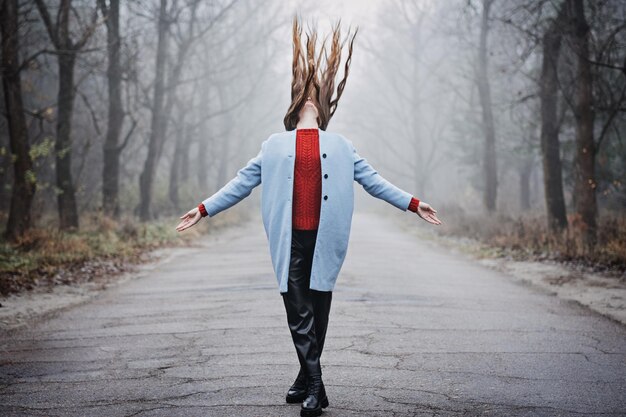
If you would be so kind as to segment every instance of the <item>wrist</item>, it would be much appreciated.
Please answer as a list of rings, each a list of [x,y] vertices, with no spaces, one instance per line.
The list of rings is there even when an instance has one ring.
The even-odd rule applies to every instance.
[[[414,197],[412,197],[408,209],[409,210],[413,212],[417,212],[419,206],[420,200]]]
[[[203,203],[200,203],[198,206],[199,212],[200,212],[202,217],[204,217],[208,216],[208,214],[205,207]]]

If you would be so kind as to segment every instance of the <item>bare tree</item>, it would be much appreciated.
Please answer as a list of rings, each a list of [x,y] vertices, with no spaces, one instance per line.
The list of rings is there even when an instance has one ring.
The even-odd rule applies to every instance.
[[[155,172],[162,145],[164,133],[162,129],[166,124],[166,119],[163,115],[163,109],[165,97],[165,66],[169,43],[168,28],[170,24],[167,7],[167,0],[160,0],[160,3],[157,26],[157,37],[156,70],[153,90],[154,90],[151,109],[152,113],[150,128],[150,135],[148,153],[140,179],[140,193],[139,214],[142,221],[148,221],[151,217],[150,205],[152,196],[152,185]]]
[[[180,102],[182,101],[177,99],[177,106],[180,109],[178,113],[180,115],[178,119],[172,121],[177,134],[175,136],[174,150],[170,167],[169,189],[169,198],[177,212],[180,207],[179,185],[184,169],[185,157],[188,153],[187,149],[189,145],[191,134],[190,135],[191,123],[186,122],[187,116],[194,103],[195,96],[192,92],[190,101],[188,100],[189,107]]]
[[[233,0],[219,9],[202,27],[198,28],[198,9],[201,4],[201,0],[193,0],[188,5],[188,20],[186,25],[181,25],[174,16],[181,16],[182,10],[167,10],[167,0],[161,0],[158,21],[158,37],[156,63],[156,71],[152,109],[152,118],[148,153],[140,179],[140,188],[141,200],[138,207],[141,220],[146,222],[152,218],[151,208],[152,190],[156,169],[162,153],[164,141],[172,108],[176,101],[175,90],[180,81],[182,72],[194,42],[203,37],[211,28],[238,0]],[[171,71],[166,81],[164,70],[168,55],[169,31],[176,22],[177,36],[171,38],[177,43],[177,51],[171,62]],[[176,9],[175,4],[172,9]]]
[[[436,69],[442,59],[438,53],[436,57],[428,56],[428,46],[432,40],[429,7],[417,1],[395,0],[379,16],[380,31],[390,35],[361,38],[360,48],[365,54],[355,56],[356,61],[364,60],[374,81],[365,82],[359,90],[368,96],[347,105],[350,98],[346,98],[345,108],[360,109],[355,112],[356,121],[349,124],[349,129],[359,129],[362,136],[371,138],[372,145],[377,144],[382,137],[379,128],[382,123],[386,128],[385,145],[379,149],[376,163],[387,172],[398,177],[398,181],[410,182],[415,194],[423,197],[427,192],[433,176],[433,170],[444,155],[441,151],[441,139],[445,134],[446,124],[442,123],[445,116],[441,113],[432,118],[430,113],[435,99],[440,100],[446,95],[437,91],[439,76]],[[354,75],[353,88],[358,87],[359,75]],[[362,106],[370,100],[375,101],[377,106]],[[369,66],[368,59],[374,60],[376,64]],[[385,163],[387,158],[394,162]]]
[[[488,63],[487,42],[489,30],[489,13],[494,0],[482,0],[481,26],[480,33],[477,69],[477,83],[482,111],[482,119],[485,138],[483,154],[483,165],[485,185],[483,199],[486,209],[491,212],[496,209],[497,187],[497,170],[495,136],[495,129],[488,72]]]
[[[546,203],[548,226],[553,231],[560,231],[567,227],[567,222],[563,186],[559,136],[559,124],[557,114],[558,92],[559,85],[558,76],[558,65],[561,48],[562,32],[565,17],[564,3],[562,3],[556,16],[547,27],[542,39],[542,51],[543,57],[540,81],[541,121],[541,152],[543,165],[544,189]]]
[[[55,147],[56,155],[56,182],[58,189],[58,209],[60,222],[59,226],[62,230],[79,228],[79,218],[71,169],[72,155],[72,117],[76,90],[74,82],[75,65],[78,53],[83,49],[97,27],[97,8],[94,9],[91,23],[84,28],[78,40],[73,40],[70,25],[70,14],[75,12],[72,7],[72,0],[61,0],[55,21],[53,21],[46,5],[43,0],[36,0],[36,4],[54,48],[54,53],[57,57],[59,82],[58,87],[58,111]]]
[[[576,195],[576,210],[585,225],[585,242],[589,249],[595,245],[597,238],[597,207],[595,191],[596,187],[595,168],[594,116],[593,108],[593,85],[589,49],[589,35],[590,29],[585,16],[583,0],[568,0],[568,11],[573,38],[573,48],[576,55],[576,100],[574,112],[576,121],[575,191]]]
[[[107,46],[108,62],[107,71],[108,93],[108,116],[106,137],[103,147],[104,159],[103,170],[102,204],[104,213],[110,216],[118,217],[120,213],[119,204],[119,195],[120,155],[137,123],[132,125],[123,143],[119,144],[124,118],[124,107],[122,101],[122,69],[120,63],[121,40],[120,33],[120,5],[119,0],[109,0],[108,6],[105,0],[98,0],[99,6],[106,20],[107,34]]]
[[[2,79],[11,151],[15,158],[13,163],[14,171],[14,182],[12,190],[10,210],[5,235],[6,239],[15,240],[31,227],[31,207],[36,188],[33,169],[33,162],[30,155],[30,147],[22,97],[21,76],[20,78],[21,66],[19,60],[19,39],[18,0],[5,0],[0,5],[0,25],[2,40]]]
[[[527,125],[527,131],[520,146],[520,152],[518,165],[519,179],[520,202],[520,206],[523,211],[531,209],[531,190],[530,181],[536,162],[534,148],[534,144],[536,137],[537,125],[533,119]]]

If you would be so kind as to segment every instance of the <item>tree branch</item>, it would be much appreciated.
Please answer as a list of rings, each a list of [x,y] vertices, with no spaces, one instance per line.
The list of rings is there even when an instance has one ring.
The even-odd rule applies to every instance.
[[[595,65],[601,67],[618,70],[621,71],[626,77],[626,58],[623,66],[618,66],[605,63],[591,60],[592,59],[587,59],[587,60],[590,64]]]
[[[617,104],[612,110],[608,117],[606,122],[603,127],[597,142],[595,149],[595,154],[597,154],[600,148],[602,141],[606,136],[606,134],[613,121],[615,117],[620,111],[620,105],[624,100],[626,96],[626,86],[624,86],[621,91],[620,96],[616,103]]]
[[[48,53],[51,54],[55,53],[57,51],[46,49],[42,49],[33,54],[26,58],[25,59],[21,64],[18,70],[18,72],[20,72],[26,69],[30,64],[33,61],[40,55]]]
[[[131,117],[132,123],[131,127],[125,137],[123,141],[116,149],[116,150],[120,154],[127,145],[131,136],[135,129],[138,123],[137,120]]]
[[[73,49],[78,50],[82,49],[90,38],[94,33],[97,27],[100,24],[97,19],[98,15],[98,10],[97,6],[94,10],[91,23],[84,32],[80,40],[74,44]]]
[[[108,15],[108,7],[105,0],[97,0],[98,5],[100,8],[103,15],[103,16],[107,17]]]
[[[56,24],[52,23],[48,9],[43,0],[36,0],[36,4],[42,19],[54,46],[58,49],[60,48],[59,42],[57,34],[57,29]]]
[[[100,137],[101,133],[101,132],[97,118],[96,113],[90,103],[85,94],[81,92],[81,91],[77,89],[77,94],[80,96],[88,110],[90,114],[94,128],[96,132]]]

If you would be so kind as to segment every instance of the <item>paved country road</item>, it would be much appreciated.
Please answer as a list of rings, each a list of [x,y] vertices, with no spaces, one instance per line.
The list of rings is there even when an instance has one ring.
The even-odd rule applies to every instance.
[[[566,302],[420,240],[392,221],[372,214],[356,213],[348,254],[334,293],[326,346],[321,361],[330,404],[324,416],[611,416],[626,415],[626,328],[571,302]],[[0,416],[299,416],[299,405],[284,404],[284,395],[298,371],[296,354],[289,335],[284,309],[274,277],[262,223],[258,220],[204,239],[202,248],[172,249],[174,255],[145,276],[105,291],[92,302],[71,308],[26,329],[0,335]]]

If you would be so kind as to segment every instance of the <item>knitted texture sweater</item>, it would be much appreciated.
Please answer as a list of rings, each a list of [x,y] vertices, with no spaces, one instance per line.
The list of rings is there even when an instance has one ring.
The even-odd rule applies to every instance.
[[[317,128],[304,128],[296,130],[296,154],[295,159],[292,216],[292,224],[294,229],[305,230],[314,230],[318,228],[320,215],[322,179],[321,164],[319,152],[319,132]],[[416,213],[420,200],[413,196],[407,209]],[[208,215],[204,206],[201,202],[198,207],[203,218]]]
[[[319,150],[319,132],[317,128],[298,129],[296,133],[296,152],[294,172],[293,210],[292,219],[293,228],[301,230],[314,230],[318,228],[321,203],[322,178],[320,157]]]

